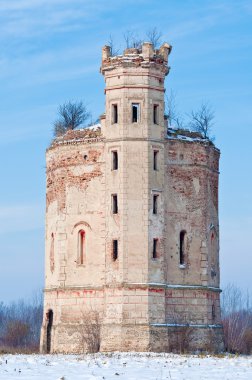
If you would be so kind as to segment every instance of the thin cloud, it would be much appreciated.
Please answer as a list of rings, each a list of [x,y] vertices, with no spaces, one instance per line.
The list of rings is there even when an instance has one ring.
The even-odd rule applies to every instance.
[[[1,15],[0,20],[0,38],[3,39],[9,36],[14,36],[20,39],[25,37],[30,39],[40,35],[50,35],[56,33],[61,33],[67,31],[72,31],[80,29],[85,30],[92,21],[99,22],[99,18],[103,11],[108,11],[109,8],[113,6],[114,0],[108,4],[100,0],[74,0],[70,2],[66,0],[26,0],[10,2],[4,1],[0,2]]]
[[[31,9],[36,9],[47,6],[52,6],[52,0],[35,0],[37,1],[31,0],[11,0],[13,1],[7,0],[2,0],[0,3],[1,11],[17,11]],[[65,4],[69,2],[68,0],[53,0],[53,6],[61,5]],[[72,4],[77,3],[81,2],[80,1],[72,0],[71,2]]]

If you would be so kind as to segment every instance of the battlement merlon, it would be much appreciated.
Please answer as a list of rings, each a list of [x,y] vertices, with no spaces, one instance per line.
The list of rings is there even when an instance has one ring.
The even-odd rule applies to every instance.
[[[152,43],[148,42],[144,42],[141,48],[129,48],[124,50],[123,55],[112,56],[110,46],[105,45],[102,49],[102,63],[100,71],[104,75],[106,71],[110,71],[116,68],[121,67],[125,68],[132,67],[139,67],[148,68],[155,67],[161,69],[162,73],[165,75],[169,74],[168,57],[173,47],[167,43],[163,43],[159,49],[154,49]]]

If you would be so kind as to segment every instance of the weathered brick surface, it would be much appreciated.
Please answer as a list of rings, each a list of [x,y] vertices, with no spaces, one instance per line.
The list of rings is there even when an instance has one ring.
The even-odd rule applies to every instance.
[[[173,132],[167,137],[164,116],[164,79],[168,71],[167,61],[170,47],[165,44],[156,56],[150,44],[144,44],[142,54],[137,53],[111,58],[106,47],[103,51],[102,72],[105,78],[106,114],[101,117],[101,128],[71,131],[53,142],[47,153],[46,266],[44,317],[41,335],[41,350],[46,352],[49,334],[51,338],[50,350],[56,352],[78,352],[81,348],[79,343],[78,330],[83,310],[98,310],[102,322],[101,339],[101,349],[105,351],[114,350],[172,350],[178,336],[178,325],[192,325],[194,337],[190,349],[202,349],[210,344],[216,350],[221,347],[219,291],[218,161],[220,153],[211,143],[194,134],[180,138]],[[180,265],[180,231],[185,231],[184,265]],[[140,117],[137,123],[132,122],[132,103],[139,103]],[[83,260],[80,260],[80,231],[85,231],[85,245]],[[112,154],[116,150],[118,154],[119,170],[112,170]],[[118,201],[118,213],[113,215],[111,202],[116,193]],[[118,258],[114,262],[112,252],[114,240],[118,240]],[[158,125],[153,122],[153,105],[158,105]],[[113,104],[118,106],[118,123],[113,123]],[[158,196],[157,214],[153,214],[153,195]],[[53,322],[50,332],[48,328],[49,309],[53,311]],[[153,153],[158,152],[157,170],[153,169]],[[157,256],[153,259],[153,239],[157,239]]]

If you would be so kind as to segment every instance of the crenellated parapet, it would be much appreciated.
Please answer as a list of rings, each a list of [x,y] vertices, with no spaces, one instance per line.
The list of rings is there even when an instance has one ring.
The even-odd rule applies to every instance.
[[[135,68],[139,67],[146,68],[150,68],[152,67],[161,69],[166,76],[169,72],[168,57],[173,47],[167,43],[165,43],[158,49],[154,49],[152,44],[149,42],[144,42],[140,48],[131,48],[125,49],[122,55],[118,55],[114,56],[111,53],[111,48],[108,46],[104,46],[102,50],[102,59],[101,72],[104,76],[105,71],[109,71],[119,67],[126,68],[131,67]]]

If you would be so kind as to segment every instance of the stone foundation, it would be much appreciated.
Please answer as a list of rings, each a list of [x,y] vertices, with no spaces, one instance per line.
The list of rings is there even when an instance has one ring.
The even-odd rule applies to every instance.
[[[221,325],[201,325],[196,326],[188,325],[179,325],[175,326],[167,325],[160,326],[142,325],[121,325],[102,325],[100,344],[100,352],[109,352],[120,351],[125,352],[129,351],[146,352],[173,352],[177,353],[196,352],[211,352],[218,353],[224,350],[223,341],[223,331]],[[88,350],[83,346],[80,333],[81,325],[60,324],[62,325],[52,327],[52,343],[51,352],[64,353],[81,353]],[[46,353],[46,327],[42,327],[42,336],[44,336],[44,344],[41,345],[41,352]]]

